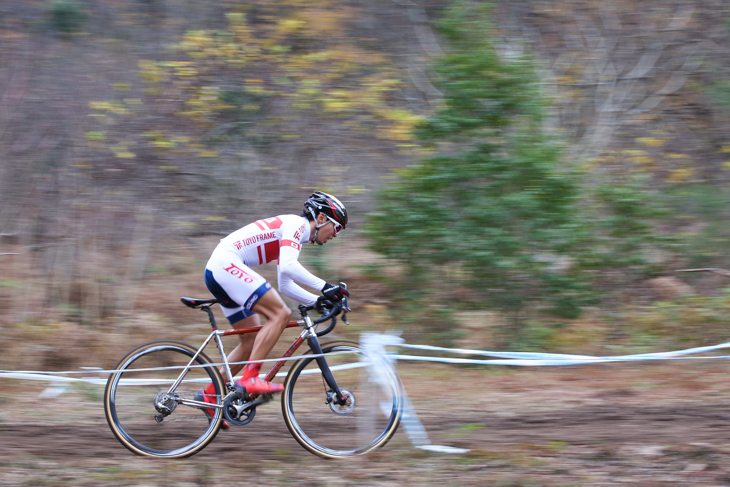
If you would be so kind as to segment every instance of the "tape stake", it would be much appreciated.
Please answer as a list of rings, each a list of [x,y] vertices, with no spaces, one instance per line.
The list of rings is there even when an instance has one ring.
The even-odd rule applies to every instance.
[[[58,385],[53,385],[43,390],[38,396],[40,398],[54,398],[66,393],[70,392],[70,389],[66,382]]]
[[[430,446],[431,443],[426,430],[420,421],[420,420],[404,390],[403,395],[403,411],[401,419],[401,424],[404,428],[407,435],[413,445],[417,447]]]
[[[406,434],[414,447],[439,453],[467,453],[469,450],[439,445],[433,445],[411,402],[408,397],[404,387],[401,387],[402,399],[402,409],[401,424],[405,430]],[[378,364],[388,363],[395,368],[395,356],[386,352],[386,346],[397,346],[404,343],[403,339],[395,335],[366,333],[361,335],[361,344],[373,369],[374,379],[382,378],[387,372],[377,370]],[[381,404],[384,413],[387,414],[390,406],[386,404]]]

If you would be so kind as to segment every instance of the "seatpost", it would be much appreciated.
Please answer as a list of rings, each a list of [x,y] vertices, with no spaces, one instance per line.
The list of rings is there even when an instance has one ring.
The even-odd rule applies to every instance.
[[[201,308],[202,309],[206,312],[209,318],[210,323],[213,330],[216,331],[218,330],[217,326],[212,310],[210,309],[210,305],[206,305]]]

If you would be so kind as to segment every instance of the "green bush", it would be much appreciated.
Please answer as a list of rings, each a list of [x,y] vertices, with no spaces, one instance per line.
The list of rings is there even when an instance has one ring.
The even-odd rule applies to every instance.
[[[730,239],[730,227],[727,223],[730,218],[730,189],[718,185],[700,184],[678,186],[671,188],[662,194],[658,202],[665,207],[673,214],[674,226],[685,243],[683,253],[686,257],[688,267],[730,267],[728,260],[730,256],[727,243]],[[701,275],[685,276],[691,280],[701,280],[707,276]]]
[[[53,0],[49,5],[50,20],[52,28],[59,32],[66,34],[72,33],[80,31],[87,19],[87,15],[82,3],[74,0]]]

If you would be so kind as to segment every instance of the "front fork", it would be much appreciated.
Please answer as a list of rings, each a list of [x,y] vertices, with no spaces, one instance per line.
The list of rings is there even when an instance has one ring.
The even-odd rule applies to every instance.
[[[342,393],[336,382],[336,381],[323,354],[322,348],[316,335],[308,337],[308,343],[311,350],[315,355],[320,355],[315,358],[320,369],[323,377],[326,383],[335,394],[335,398],[333,402],[338,405],[346,405],[347,399]]]

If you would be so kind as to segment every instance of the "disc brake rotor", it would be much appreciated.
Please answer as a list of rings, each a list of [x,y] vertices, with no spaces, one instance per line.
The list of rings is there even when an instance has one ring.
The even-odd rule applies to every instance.
[[[354,411],[356,404],[356,399],[354,394],[349,389],[339,388],[344,398],[344,403],[337,401],[336,394],[333,390],[329,393],[328,402],[330,408],[335,414],[342,415],[348,415]]]

